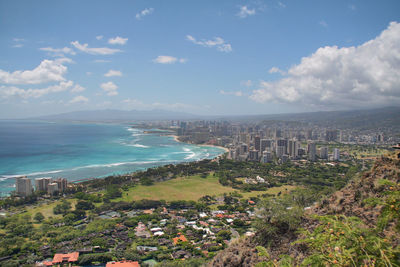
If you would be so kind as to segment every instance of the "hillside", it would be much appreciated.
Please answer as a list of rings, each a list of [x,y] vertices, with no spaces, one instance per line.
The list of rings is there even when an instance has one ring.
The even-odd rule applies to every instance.
[[[327,266],[358,266],[363,263],[367,266],[400,266],[400,212],[400,161],[392,157],[385,157],[378,160],[370,171],[364,173],[361,178],[352,180],[347,186],[315,205],[311,209],[307,208],[305,213],[301,217],[300,222],[296,230],[290,228],[280,232],[279,235],[269,235],[267,240],[259,230],[255,237],[251,237],[231,243],[229,247],[222,251],[210,262],[209,266],[254,266],[257,262],[259,266],[288,266],[299,264]],[[303,229],[299,235],[298,229]]]

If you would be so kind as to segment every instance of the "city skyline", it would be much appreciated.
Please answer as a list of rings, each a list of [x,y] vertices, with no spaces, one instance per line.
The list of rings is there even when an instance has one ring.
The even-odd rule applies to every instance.
[[[38,4],[30,1],[1,1],[0,6],[1,49],[0,72],[0,118],[20,118],[83,110],[113,109],[136,110],[162,109],[204,115],[276,114],[281,113],[355,109],[367,107],[397,106],[400,102],[400,28],[398,11],[400,4],[395,1],[329,1],[322,3],[315,1],[218,1],[186,2],[172,1],[167,4],[159,1],[84,1],[42,1]]]

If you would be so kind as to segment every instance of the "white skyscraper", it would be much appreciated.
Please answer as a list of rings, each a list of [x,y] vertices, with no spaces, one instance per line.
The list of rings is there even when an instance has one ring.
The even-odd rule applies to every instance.
[[[23,196],[24,197],[32,195],[32,187],[31,180],[28,178],[24,176],[22,177],[16,177],[16,192],[19,196]]]
[[[333,155],[333,160],[336,161],[340,161],[340,150],[338,148],[334,148]]]

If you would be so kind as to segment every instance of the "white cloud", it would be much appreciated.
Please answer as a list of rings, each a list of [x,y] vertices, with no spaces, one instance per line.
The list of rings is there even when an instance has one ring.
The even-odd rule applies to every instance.
[[[44,47],[39,49],[40,50],[48,52],[52,55],[55,56],[59,56],[63,57],[66,54],[74,55],[77,53],[74,50],[68,47],[60,48]]]
[[[90,100],[88,98],[81,95],[74,97],[73,99],[69,101],[70,104],[79,103],[86,103]]]
[[[16,42],[23,42],[26,40],[22,38],[13,38],[13,41]]]
[[[136,14],[136,19],[139,20],[143,17],[149,15],[153,13],[154,9],[155,8],[147,8],[145,9],[140,12]]]
[[[270,74],[278,73],[282,75],[283,75],[287,74],[282,70],[281,70],[277,67],[272,67],[269,71]]]
[[[249,16],[255,15],[256,12],[255,9],[248,9],[248,7],[246,6],[240,6],[240,10],[238,14],[236,15],[239,16],[241,18],[247,18],[245,17]]]
[[[195,44],[200,45],[206,47],[216,47],[217,49],[218,50],[222,52],[231,52],[232,50],[232,48],[230,44],[225,42],[225,40],[220,37],[215,37],[214,39],[210,40],[204,40],[198,41],[192,36],[187,34],[186,39],[189,41]]]
[[[123,38],[118,36],[114,38],[110,38],[108,41],[109,44],[113,44],[124,45],[127,43],[128,39],[129,38]]]
[[[278,0],[278,4],[280,8],[286,8],[286,6],[283,2],[279,1]]]
[[[107,73],[104,74],[105,77],[122,76],[122,72],[120,71],[110,69]]]
[[[104,36],[103,35],[99,35],[97,36],[96,37],[97,40],[102,40]]]
[[[23,89],[13,86],[0,86],[0,97],[5,98],[15,97],[19,97],[24,99],[31,98],[38,98],[51,93],[56,93],[65,91],[70,89],[73,85],[73,81],[68,81],[64,82],[60,82],[59,84],[46,87],[47,88],[39,89]]]
[[[188,60],[184,58],[182,58],[178,59],[178,58],[171,56],[158,56],[157,58],[153,60],[154,63],[165,64],[172,64],[177,62],[182,63],[184,63]]]
[[[108,81],[110,82],[103,83],[99,86],[107,93],[108,96],[113,96],[118,95],[117,88],[118,90],[118,86],[113,83],[114,82]]]
[[[17,48],[20,48],[24,46],[23,44],[16,44],[11,47]]]
[[[73,93],[76,93],[84,91],[86,88],[83,87],[77,84],[71,89],[72,94]]]
[[[240,97],[244,95],[243,94],[242,91],[234,91],[230,92],[222,90],[221,89],[219,93],[223,95],[231,95]]]
[[[329,46],[320,48],[310,56],[302,58],[301,63],[290,68],[286,78],[273,82],[262,81],[258,90],[253,91],[250,99],[262,103],[271,101],[302,104],[321,109],[356,108],[396,105],[400,105],[400,24],[392,21],[389,26],[376,38],[356,47],[345,47]]]
[[[0,83],[7,84],[38,84],[50,82],[59,82],[65,80],[64,76],[67,71],[67,67],[62,64],[65,63],[71,63],[72,60],[65,58],[54,60],[43,60],[37,67],[32,70],[18,70],[11,73],[0,69]]]
[[[251,87],[253,84],[254,83],[250,80],[244,80],[246,81],[241,81],[240,85],[241,84],[243,86],[247,87]]]
[[[77,49],[83,52],[94,55],[111,55],[120,52],[122,52],[122,50],[118,49],[114,49],[106,47],[96,48],[90,48],[89,49],[88,44],[81,44],[77,41],[74,41],[70,43]]]

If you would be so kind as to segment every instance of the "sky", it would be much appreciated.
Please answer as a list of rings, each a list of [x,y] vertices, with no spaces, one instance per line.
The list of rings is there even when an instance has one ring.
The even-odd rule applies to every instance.
[[[400,102],[400,1],[341,0],[265,0],[244,1],[206,0],[199,1],[169,0],[150,1],[118,0],[109,1],[93,0],[78,1],[72,0],[0,0],[0,119],[21,118],[81,110],[113,109],[134,110],[146,110],[159,109],[205,115],[269,114],[398,106]]]

